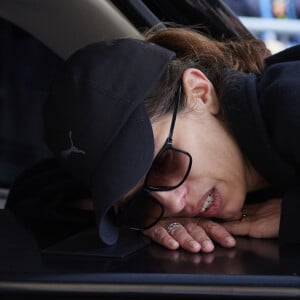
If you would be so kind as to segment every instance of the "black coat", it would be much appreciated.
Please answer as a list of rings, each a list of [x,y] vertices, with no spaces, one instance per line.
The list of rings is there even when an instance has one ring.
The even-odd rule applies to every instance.
[[[300,45],[288,49],[270,57],[266,61],[266,67],[262,76],[258,78],[252,74],[243,74],[236,72],[226,75],[233,76],[226,86],[221,101],[230,126],[243,152],[256,169],[270,184],[271,188],[267,195],[279,196],[283,198],[279,238],[282,243],[295,242],[300,243]]]
[[[281,243],[300,243],[300,84],[300,46],[296,46],[266,59],[266,68],[264,74],[259,78],[252,74],[233,72],[234,80],[230,80],[223,91],[222,104],[232,130],[243,152],[253,165],[266,179],[271,185],[271,189],[260,192],[259,197],[279,196],[283,197],[279,239]],[[80,186],[63,171],[53,159],[41,163],[24,173],[15,183],[8,198],[7,207],[12,210],[42,239],[48,233],[55,232],[55,238],[62,238],[71,232],[83,227],[95,224],[94,216],[90,213],[75,209],[71,211],[66,203],[82,198],[89,197],[89,193]],[[249,199],[255,199],[259,194],[253,195],[249,195]]]

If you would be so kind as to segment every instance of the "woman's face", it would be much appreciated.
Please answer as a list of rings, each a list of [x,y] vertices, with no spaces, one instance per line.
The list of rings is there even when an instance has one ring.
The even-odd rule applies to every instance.
[[[189,175],[183,184],[174,190],[168,191],[152,192],[153,196],[165,207],[165,217],[193,217],[197,216],[210,217],[215,217],[230,220],[239,219],[246,195],[253,187],[251,182],[250,171],[236,142],[227,129],[224,122],[220,116],[220,110],[218,100],[211,84],[202,72],[194,69],[188,69],[184,74],[182,79],[188,106],[184,111],[178,113],[173,136],[173,146],[188,152],[192,155],[193,163]],[[152,124],[155,141],[155,155],[161,149],[169,133],[172,114],[163,117]]]
[[[151,193],[158,201],[162,203],[165,209],[165,216],[196,217],[194,216],[216,217],[227,219],[232,219],[239,218],[247,190],[246,173],[245,163],[241,153],[237,145],[220,120],[205,109],[197,108],[191,111],[179,113],[176,120],[173,138],[173,146],[186,151],[192,156],[193,162],[191,170],[185,182],[175,190],[158,192]],[[157,153],[163,145],[168,135],[171,121],[171,115],[168,115],[153,124],[153,128],[155,140],[155,152]]]

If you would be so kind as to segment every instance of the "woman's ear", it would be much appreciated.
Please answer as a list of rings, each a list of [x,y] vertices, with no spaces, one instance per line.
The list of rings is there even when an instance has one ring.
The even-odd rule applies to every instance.
[[[219,101],[212,84],[204,74],[204,73],[199,70],[195,68],[190,68],[185,70],[182,76],[182,79],[184,91],[187,97],[187,102],[192,101],[191,105],[200,105],[205,107],[211,114],[216,115],[220,112],[220,108]]]

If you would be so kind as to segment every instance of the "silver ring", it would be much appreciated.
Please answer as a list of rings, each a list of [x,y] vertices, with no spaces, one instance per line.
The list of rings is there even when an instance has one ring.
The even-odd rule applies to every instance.
[[[166,229],[168,233],[171,233],[176,227],[181,226],[183,226],[179,223],[170,223],[167,227]]]

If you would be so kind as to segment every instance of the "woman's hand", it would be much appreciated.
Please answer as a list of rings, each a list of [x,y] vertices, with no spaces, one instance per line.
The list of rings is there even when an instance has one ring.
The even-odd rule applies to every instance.
[[[256,238],[273,238],[278,237],[279,231],[280,218],[281,210],[281,199],[276,198],[264,202],[246,205],[242,208],[245,215],[240,221],[226,222],[222,223],[225,229],[229,231],[231,234],[236,235],[248,236]]]
[[[201,218],[163,218],[154,226],[149,229],[144,231],[143,233],[159,244],[171,250],[175,250],[181,247],[189,252],[196,253],[200,251],[208,253],[214,251],[214,241],[224,247],[230,248],[235,246],[236,242],[232,235],[220,224],[209,219]]]
[[[214,251],[214,241],[224,247],[230,248],[235,246],[236,242],[232,235],[237,235],[248,236],[258,238],[271,238],[278,237],[281,208],[281,199],[273,199],[268,201],[260,203],[245,205],[243,211],[246,216],[236,221],[229,221],[218,223],[210,219],[202,218],[164,218],[151,228],[143,232],[154,241],[163,246],[171,250],[175,250],[180,247],[190,252],[195,253],[201,251],[208,253]],[[174,226],[168,226],[173,223],[177,224]],[[172,228],[169,230],[166,228]]]

